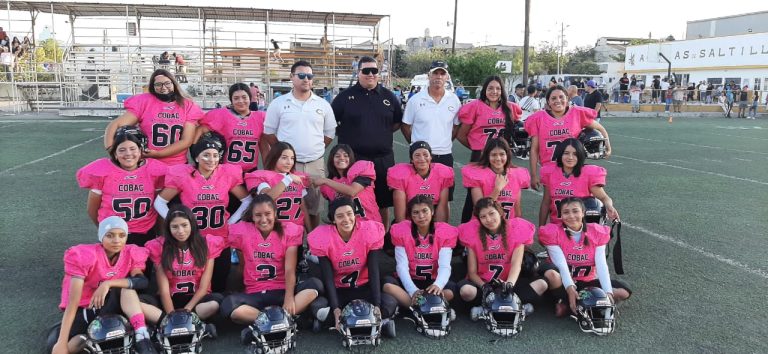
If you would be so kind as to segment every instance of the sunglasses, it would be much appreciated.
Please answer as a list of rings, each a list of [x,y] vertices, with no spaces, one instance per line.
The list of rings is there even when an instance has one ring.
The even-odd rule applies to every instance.
[[[307,79],[312,81],[315,75],[314,74],[306,73],[298,73],[294,74],[296,76],[301,80]]]
[[[374,75],[378,74],[379,71],[378,68],[372,67],[368,67],[370,68],[362,68],[361,70],[362,74],[367,75]]]

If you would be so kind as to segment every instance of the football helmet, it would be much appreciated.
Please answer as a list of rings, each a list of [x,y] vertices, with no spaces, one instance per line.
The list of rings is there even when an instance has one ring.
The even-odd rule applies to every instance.
[[[297,329],[293,319],[289,313],[279,306],[268,306],[262,310],[253,324],[249,326],[254,339],[248,346],[247,352],[255,354],[280,354],[285,353],[296,347],[296,337]]]
[[[205,326],[195,313],[184,310],[176,310],[166,315],[158,326],[156,333],[157,342],[159,343],[163,353],[170,354],[194,354],[202,352],[202,339],[205,335]]]
[[[133,329],[129,322],[122,316],[118,315],[100,315],[89,324],[87,331],[86,347],[89,352],[93,354],[129,354],[132,352],[133,340]]]
[[[602,159],[606,157],[605,139],[602,134],[598,131],[590,128],[584,128],[578,136],[578,140],[584,145],[586,152],[586,157],[589,159]]]
[[[585,206],[585,221],[588,223],[596,223],[602,225],[606,225],[607,221],[606,210],[602,202],[598,199],[594,197],[585,197],[587,198],[582,198]]]
[[[582,331],[588,333],[593,333],[597,335],[607,335],[613,332],[616,327],[616,309],[615,305],[604,291],[598,287],[587,287],[579,292],[579,297],[577,301],[577,315],[574,316]]]
[[[514,123],[510,141],[509,141],[511,150],[513,154],[519,158],[528,158],[531,146],[531,141],[522,121],[519,121]]]
[[[202,135],[197,142],[191,145],[189,149],[192,159],[195,160],[200,153],[207,149],[216,149],[219,153],[220,157],[220,161],[223,161],[225,151],[224,144],[224,140],[218,133],[209,132]]]
[[[521,267],[520,277],[531,279],[535,279],[538,275],[539,264],[539,260],[537,256],[534,252],[529,250],[526,250],[525,249]]]
[[[136,126],[129,126],[125,125],[127,126],[122,126],[117,129],[115,133],[115,138],[122,135],[130,135],[137,139],[139,147],[141,151],[146,151],[148,144],[148,139],[146,135]]]
[[[525,319],[525,313],[520,299],[513,291],[510,283],[495,280],[490,283],[484,285],[482,302],[483,314],[487,329],[494,334],[504,337],[510,337],[519,334],[522,330],[522,324]]]
[[[428,337],[438,339],[446,337],[450,332],[451,328],[450,324],[451,320],[451,310],[450,306],[443,296],[430,294],[422,292],[415,298],[415,304],[410,307],[412,311],[415,319],[417,332],[421,333]]]
[[[378,346],[381,342],[381,336],[382,320],[381,315],[372,304],[364,300],[353,300],[344,307],[340,316],[340,331],[344,338],[342,343],[344,347],[351,348],[355,346],[362,345]]]

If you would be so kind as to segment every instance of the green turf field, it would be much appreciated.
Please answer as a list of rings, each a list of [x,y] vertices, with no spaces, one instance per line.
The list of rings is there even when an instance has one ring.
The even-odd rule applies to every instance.
[[[768,305],[765,300],[768,292],[768,220],[768,123],[764,120],[752,121],[716,118],[678,118],[671,124],[660,118],[611,118],[603,121],[610,134],[615,153],[610,160],[596,162],[609,170],[607,190],[624,220],[623,239],[626,275],[620,277],[631,284],[635,295],[620,308],[619,327],[611,337],[599,338],[581,333],[574,321],[554,318],[552,306],[538,306],[518,338],[498,341],[479,324],[470,322],[462,311],[450,337],[439,342],[418,336],[407,321],[398,320],[398,339],[385,339],[379,353],[398,353],[607,352],[721,352],[768,353]],[[2,211],[0,215],[0,290],[0,344],[2,353],[40,353],[47,326],[61,319],[57,307],[60,295],[63,251],[72,244],[96,242],[96,232],[85,211],[86,191],[78,189],[74,176],[76,169],[103,155],[101,138],[107,119],[43,119],[27,116],[0,118],[0,182],[2,186]],[[331,333],[314,334],[303,330],[298,337],[299,353],[342,352],[339,335]],[[220,339],[205,344],[206,352],[225,353],[240,352],[239,329],[219,322]],[[523,193],[524,218],[535,222],[541,196],[532,191]],[[468,162],[469,152],[457,143],[455,149],[457,162]],[[406,161],[407,149],[398,136],[397,160]],[[454,202],[451,219],[458,222],[461,203]],[[463,202],[465,192],[458,187],[455,200]],[[457,185],[461,175],[456,167]]]

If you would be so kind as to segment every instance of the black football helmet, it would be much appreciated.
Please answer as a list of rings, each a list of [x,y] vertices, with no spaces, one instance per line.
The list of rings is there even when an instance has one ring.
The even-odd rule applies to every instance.
[[[134,340],[133,335],[133,329],[129,322],[122,316],[118,315],[100,315],[89,324],[87,331],[86,347],[89,352],[93,354],[131,354]]]
[[[134,137],[138,142],[139,147],[141,151],[146,151],[148,144],[148,139],[146,135],[136,126],[121,126],[116,130],[115,135],[115,140],[118,136],[125,135],[129,135]]]
[[[216,149],[219,153],[221,162],[224,158],[225,148],[224,140],[219,134],[212,132],[207,132],[200,137],[198,141],[191,145],[189,149],[191,157],[194,161],[200,153],[207,149]]]
[[[602,202],[598,199],[594,197],[585,197],[587,198],[582,198],[585,206],[585,221],[588,223],[596,223],[602,225],[607,225],[607,217],[606,210]]]
[[[581,131],[578,137],[578,139],[584,146],[587,153],[586,156],[589,159],[602,159],[606,157],[605,139],[602,134],[598,131],[590,128],[586,128]]]
[[[289,313],[279,306],[268,306],[261,311],[254,323],[249,326],[254,340],[248,345],[247,352],[255,354],[280,354],[285,353],[296,347],[296,337],[297,329],[293,319]]]
[[[195,313],[184,310],[176,310],[166,315],[158,326],[156,333],[157,342],[159,343],[163,353],[170,354],[194,354],[202,352],[202,339],[205,335],[205,325]]]
[[[525,249],[521,269],[520,276],[526,278],[530,279],[534,279],[538,276],[539,266],[539,260],[536,254],[532,251]]]
[[[381,342],[381,336],[382,320],[381,315],[372,304],[364,300],[353,300],[344,307],[340,316],[340,331],[344,338],[342,343],[344,347],[352,347],[361,345],[378,346]]]
[[[446,337],[450,333],[451,327],[451,310],[450,306],[443,296],[425,293],[421,293],[416,297],[415,304],[410,306],[415,318],[417,332],[421,333],[428,337],[438,339]]]
[[[487,328],[490,332],[503,337],[511,337],[519,334],[522,330],[522,324],[526,316],[520,299],[513,291],[510,283],[503,282],[496,280],[483,286],[483,296],[482,300],[483,316]]]
[[[516,157],[523,159],[527,159],[529,156],[531,145],[531,141],[522,121],[519,121],[514,123],[510,141],[509,141],[512,152]]]
[[[577,315],[573,316],[578,323],[581,330],[587,333],[593,333],[597,335],[607,335],[613,333],[616,327],[616,317],[617,313],[615,305],[603,290],[598,287],[587,287],[579,292],[579,298],[577,302]]]

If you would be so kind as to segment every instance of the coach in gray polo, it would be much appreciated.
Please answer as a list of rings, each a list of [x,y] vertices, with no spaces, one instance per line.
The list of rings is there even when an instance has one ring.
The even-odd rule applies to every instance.
[[[298,61],[291,66],[292,91],[275,99],[269,104],[264,125],[264,138],[271,146],[278,141],[287,142],[293,146],[296,152],[296,170],[313,177],[326,177],[324,157],[325,149],[335,137],[336,121],[330,104],[325,100],[312,92],[312,81],[314,77],[311,65],[305,61]],[[318,189],[307,186],[308,195],[304,198],[312,229],[319,224],[320,194]]]

